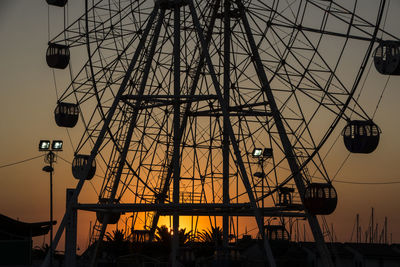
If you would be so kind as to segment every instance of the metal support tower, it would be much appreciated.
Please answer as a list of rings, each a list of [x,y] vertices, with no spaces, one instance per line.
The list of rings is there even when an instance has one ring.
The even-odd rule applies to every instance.
[[[74,208],[69,212],[69,216],[67,219],[65,230],[65,266],[74,267],[76,266],[76,255],[77,243],[76,245],[77,239],[77,212],[76,208]],[[67,189],[66,192],[66,209],[68,208],[68,204],[71,200],[74,193],[75,189]]]

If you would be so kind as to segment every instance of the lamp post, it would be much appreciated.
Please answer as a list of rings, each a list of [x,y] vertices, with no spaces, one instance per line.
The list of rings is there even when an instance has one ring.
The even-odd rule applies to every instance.
[[[50,141],[48,140],[41,140],[39,144],[39,151],[44,152],[46,152],[45,159],[44,158],[45,163],[46,163],[50,164],[45,166],[41,169],[45,172],[48,172],[50,177],[50,266],[54,265],[53,264],[53,172],[54,170],[53,165],[56,161],[56,154],[53,152],[62,151],[63,141],[59,140],[53,140],[50,148]]]
[[[258,172],[254,173],[254,176],[260,178],[261,180],[261,197],[262,217],[263,223],[262,236],[263,240],[265,238],[264,219],[264,180],[266,175],[264,169],[264,161],[267,159],[272,157],[272,148],[263,148],[265,149],[259,148],[254,148],[252,154],[253,158],[259,159],[258,160],[258,164],[259,164],[261,168],[261,172]]]

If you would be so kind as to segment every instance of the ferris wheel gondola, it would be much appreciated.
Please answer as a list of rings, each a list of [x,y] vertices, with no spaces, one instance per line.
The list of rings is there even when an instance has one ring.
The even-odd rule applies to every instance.
[[[70,52],[68,46],[54,43],[49,43],[49,45],[46,54],[46,61],[49,67],[59,69],[64,69],[68,66],[70,58]]]
[[[379,73],[386,75],[400,75],[400,41],[382,41],[376,49],[374,55],[374,63],[376,68]]]
[[[79,180],[83,179],[84,180],[91,180],[94,176],[96,172],[96,163],[95,161],[89,162],[90,156],[81,154],[76,154],[73,160],[72,165],[72,173],[74,177],[75,178]]]
[[[46,0],[47,4],[59,7],[63,7],[67,4],[68,0]]]
[[[343,130],[342,135],[343,133],[344,143],[348,150],[353,153],[371,153],[377,148],[379,143],[381,130],[372,120],[363,121],[359,120],[354,120],[349,122]]]
[[[121,214],[120,212],[99,211],[98,211],[96,213],[96,218],[99,222],[103,224],[107,219],[107,223],[110,224],[117,224],[120,218]],[[118,204],[118,201],[115,200],[101,199],[99,201],[100,206],[102,204]]]
[[[60,127],[67,127],[71,128],[75,126],[77,124],[79,117],[79,109],[78,105],[73,103],[59,102],[56,107],[54,111],[55,120],[57,125]]]
[[[335,210],[338,202],[337,193],[334,187],[329,183],[310,183],[306,188],[304,198],[304,205],[311,214],[320,215],[327,215],[332,214]]]

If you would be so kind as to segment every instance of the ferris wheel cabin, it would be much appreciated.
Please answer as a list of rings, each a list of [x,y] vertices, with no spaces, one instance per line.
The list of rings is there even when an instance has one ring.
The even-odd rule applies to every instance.
[[[336,208],[337,204],[337,193],[334,187],[329,183],[310,183],[306,188],[304,196],[304,205],[308,211],[312,214],[317,215],[328,215],[334,212]]]
[[[77,104],[61,102],[59,102],[56,107],[54,111],[55,118],[56,124],[60,127],[67,127],[71,128],[75,126],[77,123],[79,115],[79,108]]]
[[[64,7],[67,4],[68,0],[46,0],[47,4],[60,7]]]
[[[77,154],[77,156],[76,154],[72,163],[72,173],[75,178],[81,180],[79,179],[91,180],[94,176],[96,172],[96,164],[95,160],[93,160],[88,172],[87,176],[85,178],[85,169],[87,168],[89,159],[89,155],[87,155]]]
[[[96,217],[98,221],[102,224],[105,222],[105,217],[108,216],[107,220],[107,224],[117,224],[120,218],[120,212],[107,212],[97,211],[96,213]],[[101,198],[99,201],[99,204],[117,204],[117,200],[113,200]]]
[[[51,43],[50,42],[46,53],[46,61],[49,67],[59,69],[64,69],[68,66],[70,58],[70,52],[68,46],[59,44]]]
[[[394,41],[383,41],[376,49],[374,55],[374,63],[376,68],[379,73],[386,75],[400,75],[400,42]]]
[[[348,150],[353,153],[370,153],[374,151],[377,147],[379,143],[381,129],[377,125],[370,120],[363,121],[359,120],[354,120],[349,122],[343,130],[342,135],[343,133],[344,143]]]

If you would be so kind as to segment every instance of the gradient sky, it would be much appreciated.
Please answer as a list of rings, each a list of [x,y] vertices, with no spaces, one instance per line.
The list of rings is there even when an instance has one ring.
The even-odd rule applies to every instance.
[[[48,7],[44,0],[0,0],[0,115],[0,147],[0,166],[41,155],[37,150],[39,139],[63,139],[66,147],[59,155],[71,162],[73,153],[65,130],[56,126],[52,115],[56,101],[52,71],[46,65],[45,58],[48,36]],[[393,242],[400,242],[400,162],[398,154],[400,150],[400,121],[399,117],[400,77],[391,77],[374,121],[381,127],[383,133],[380,145],[374,153],[369,155],[351,155],[336,178],[334,183],[339,195],[339,204],[335,213],[327,217],[328,223],[333,223],[338,241],[349,241],[357,212],[361,217],[361,224],[364,230],[368,223],[371,207],[375,207],[376,221],[381,229],[386,215],[389,221],[389,233],[393,233]],[[49,202],[49,176],[41,170],[44,164],[42,157],[28,162],[8,167],[0,168],[0,213],[29,222],[48,220]],[[65,209],[65,189],[74,187],[77,181],[72,178],[69,164],[59,158],[55,167],[54,186],[54,200],[55,220],[60,221]],[[379,76],[373,68],[371,78],[367,79],[365,90],[372,93],[360,99],[365,103],[367,111],[373,111],[388,77]],[[400,21],[398,17],[400,6],[399,1],[392,1],[385,28],[395,35],[400,37]],[[84,248],[87,244],[90,220],[95,220],[91,214],[79,212],[79,245]],[[336,144],[340,147],[327,160],[331,161],[333,175],[346,155],[341,141]],[[96,202],[97,196],[88,183],[80,199],[83,202]],[[83,13],[82,3],[70,6],[70,16],[75,17]],[[370,15],[377,11],[368,9],[368,3],[374,0],[360,0],[360,9]],[[35,244],[42,244],[43,238],[35,239]],[[356,184],[359,183],[385,183],[394,182],[390,184]],[[53,35],[58,32],[54,30]]]

